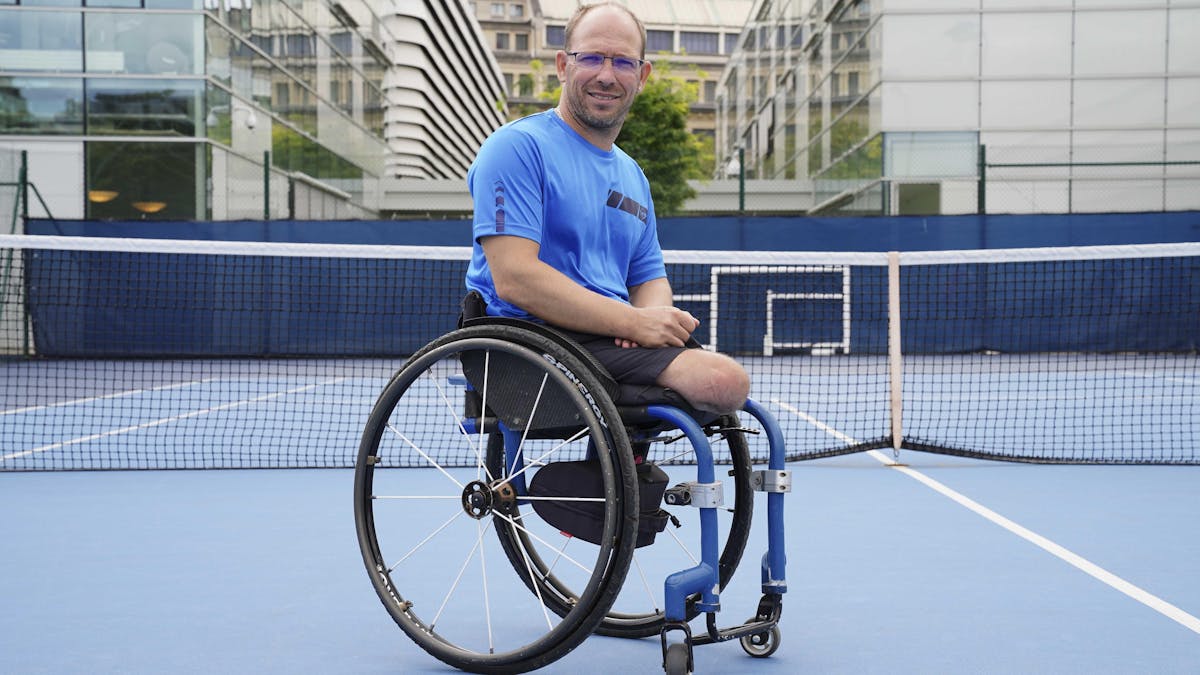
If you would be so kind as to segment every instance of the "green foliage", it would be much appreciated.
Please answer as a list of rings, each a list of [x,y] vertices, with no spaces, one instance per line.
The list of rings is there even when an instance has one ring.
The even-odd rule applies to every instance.
[[[705,152],[704,143],[688,131],[689,105],[697,99],[696,86],[688,84],[682,77],[671,74],[669,65],[663,64],[656,69],[633,105],[616,143],[639,163],[649,179],[656,212],[660,215],[670,215],[679,212],[685,202],[696,194],[686,180],[705,177],[703,159]],[[710,148],[708,163],[712,163],[712,152]]]

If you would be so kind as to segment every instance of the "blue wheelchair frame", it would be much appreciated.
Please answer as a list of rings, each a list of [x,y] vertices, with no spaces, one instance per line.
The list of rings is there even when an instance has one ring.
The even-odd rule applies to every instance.
[[[786,467],[786,448],[781,428],[773,415],[757,401],[748,398],[741,409],[759,421],[766,435],[769,447],[768,467],[755,489],[767,492],[768,546],[761,559],[761,586],[763,595],[755,617],[740,625],[723,629],[716,627],[715,615],[720,609],[719,589],[720,585],[717,504],[700,506],[701,560],[697,565],[668,575],[664,582],[664,625],[661,636],[665,665],[667,661],[668,633],[676,631],[684,633],[688,670],[692,668],[692,646],[741,639],[747,652],[757,656],[768,656],[774,648],[759,654],[746,647],[745,640],[760,638],[754,644],[762,646],[766,641],[762,637],[775,630],[782,612],[782,595],[786,592],[784,522],[784,495],[791,488]],[[697,468],[696,487],[716,484],[713,452],[707,436],[696,418],[680,407],[660,402],[639,406],[616,405],[627,428],[626,415],[651,418],[664,422],[681,431],[694,448]],[[548,333],[560,343],[578,355],[585,350],[547,327],[517,320],[487,317],[466,322],[518,326],[544,335]],[[501,420],[497,423],[504,438],[505,460],[508,466],[522,465],[520,432],[509,429]],[[698,596],[694,609],[707,615],[706,634],[694,637],[687,622],[688,598]],[[530,503],[521,499],[528,496],[525,475],[520,475],[511,482],[519,503]],[[474,420],[464,419],[464,431],[477,433]],[[463,377],[457,383],[470,389],[472,385]],[[588,454],[595,453],[595,448],[589,447]],[[778,647],[778,632],[773,638]]]
[[[665,653],[668,631],[684,631],[689,653],[692,645],[727,641],[761,633],[775,626],[781,613],[781,597],[786,591],[784,521],[784,491],[769,491],[767,496],[768,546],[761,560],[761,580],[763,597],[756,617],[743,625],[725,629],[717,629],[714,614],[720,610],[718,561],[719,557],[717,505],[700,507],[701,543],[701,560],[696,566],[670,574],[664,581],[665,625],[662,638]],[[647,416],[669,423],[680,430],[692,445],[696,456],[698,484],[712,484],[716,482],[713,454],[709,440],[700,425],[690,414],[675,406],[652,404],[643,409]],[[773,415],[757,401],[747,399],[742,410],[758,420],[767,435],[769,447],[768,469],[773,472],[785,472],[786,450],[782,432]],[[699,593],[700,599],[694,607],[708,616],[707,635],[693,638],[686,621],[688,597]],[[520,446],[521,434],[499,423],[504,440],[506,462],[510,467],[523,463]],[[524,475],[511,481],[519,500],[528,494]]]

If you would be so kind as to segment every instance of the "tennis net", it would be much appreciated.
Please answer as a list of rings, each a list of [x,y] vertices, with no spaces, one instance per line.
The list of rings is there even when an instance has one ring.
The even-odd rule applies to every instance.
[[[738,359],[752,375],[752,394],[780,419],[793,461],[886,447],[1032,462],[1198,464],[1200,455],[1200,243],[1139,246],[897,253],[667,252],[668,272],[679,304],[699,318],[698,341]],[[373,400],[408,354],[455,326],[470,249],[0,235],[0,470],[315,467],[350,467]],[[759,459],[767,454],[760,438],[751,445]]]

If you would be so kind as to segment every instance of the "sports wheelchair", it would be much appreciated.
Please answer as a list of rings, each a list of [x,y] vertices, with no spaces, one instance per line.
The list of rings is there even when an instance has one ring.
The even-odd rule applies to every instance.
[[[769,657],[779,646],[784,575],[783,497],[791,489],[782,434],[771,413],[750,399],[742,409],[760,424],[769,445],[769,468],[757,471],[752,468],[746,435],[736,416],[716,416],[696,411],[669,389],[618,385],[585,349],[550,328],[529,322],[485,317],[470,320],[416,352],[385,386],[367,421],[356,462],[354,497],[358,540],[371,581],[388,612],[403,631],[429,654],[461,670],[484,673],[524,672],[550,664],[578,646],[590,633],[629,638],[660,637],[666,673],[692,673],[694,645],[737,640],[751,657]],[[718,628],[719,594],[732,577],[746,547],[756,491],[767,492],[768,548],[761,561],[762,595],[754,618],[731,628]],[[695,463],[696,479],[671,486],[665,470],[681,458]],[[693,634],[688,622],[704,613],[706,630]],[[727,476],[717,477],[714,453],[729,466]],[[661,597],[649,580],[665,573]],[[677,454],[672,442],[685,439],[691,448]]]

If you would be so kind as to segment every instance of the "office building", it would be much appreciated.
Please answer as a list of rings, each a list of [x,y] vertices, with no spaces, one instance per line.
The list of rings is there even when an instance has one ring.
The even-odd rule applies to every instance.
[[[1145,211],[1200,208],[1200,2],[1193,0],[1147,0],[1121,3],[1098,0],[759,0],[722,77],[718,99],[717,161],[726,176],[812,181],[811,212],[897,214]]]

